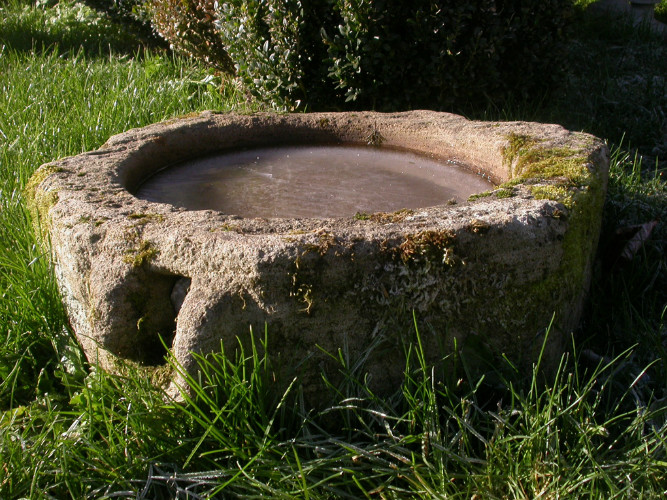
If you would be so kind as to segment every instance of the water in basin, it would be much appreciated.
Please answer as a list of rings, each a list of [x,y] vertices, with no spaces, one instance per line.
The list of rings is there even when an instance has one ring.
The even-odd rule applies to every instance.
[[[160,171],[141,185],[135,196],[146,200],[166,203],[192,210],[210,209],[245,217],[312,217],[316,218],[350,216],[357,213],[390,212],[402,209],[414,209],[444,204],[451,200],[464,201],[472,194],[490,189],[493,185],[486,179],[473,173],[454,160],[443,162],[410,152],[359,146],[288,146],[227,152],[214,156],[189,161]]]

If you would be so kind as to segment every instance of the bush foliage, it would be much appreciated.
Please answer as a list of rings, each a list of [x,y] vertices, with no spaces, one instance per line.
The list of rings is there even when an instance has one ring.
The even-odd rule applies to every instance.
[[[548,88],[561,61],[561,43],[571,0],[342,0],[151,0],[153,23],[172,44],[222,70],[235,71],[254,95],[281,108],[290,109],[307,105],[313,108],[361,108],[390,109],[423,107],[434,108],[458,108],[489,101],[500,103],[510,95],[529,96]]]
[[[160,35],[168,41],[174,50],[195,58],[224,73],[234,74],[234,64],[228,55],[224,45],[214,25],[216,0],[146,0],[146,6],[153,25]]]

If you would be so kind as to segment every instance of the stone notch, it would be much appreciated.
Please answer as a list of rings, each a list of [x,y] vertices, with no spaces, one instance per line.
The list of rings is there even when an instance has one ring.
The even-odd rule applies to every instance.
[[[503,355],[519,366],[529,367],[536,359],[553,316],[554,320],[546,345],[545,363],[557,363],[570,332],[577,326],[589,284],[592,260],[596,249],[608,173],[608,149],[599,139],[554,125],[519,122],[477,122],[447,113],[417,111],[401,113],[219,114],[208,112],[128,131],[110,138],[100,149],[41,166],[25,189],[37,228],[51,247],[57,279],[74,331],[90,361],[110,370],[119,370],[119,360],[130,360],[152,371],[164,363],[165,344],[185,370],[193,374],[198,367],[191,354],[221,349],[231,355],[240,343],[250,345],[250,330],[263,339],[266,324],[269,352],[278,387],[299,375],[308,401],[322,405],[321,371],[336,380],[340,370],[326,353],[342,352],[352,361],[364,358],[371,388],[385,395],[398,389],[403,375],[406,347],[415,338],[414,313],[428,362],[437,362],[457,348],[482,368],[501,366]],[[211,211],[189,211],[136,198],[132,193],[150,175],[175,163],[226,150],[283,144],[324,144],[349,143],[403,148],[472,165],[499,185],[497,189],[471,197],[469,203],[329,219],[252,219]],[[184,382],[181,375],[171,374],[172,391]]]

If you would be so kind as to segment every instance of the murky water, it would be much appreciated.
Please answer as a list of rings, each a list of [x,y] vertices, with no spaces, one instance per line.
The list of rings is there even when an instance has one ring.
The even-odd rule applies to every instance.
[[[417,154],[383,148],[336,146],[291,146],[232,152],[187,162],[161,171],[144,183],[136,193],[137,197],[151,201],[169,203],[192,210],[211,209],[245,217],[312,217],[316,218],[350,216],[356,213],[390,212],[405,208],[413,209],[439,205],[453,199],[464,201],[472,194],[490,189],[491,183],[452,162],[442,163]]]

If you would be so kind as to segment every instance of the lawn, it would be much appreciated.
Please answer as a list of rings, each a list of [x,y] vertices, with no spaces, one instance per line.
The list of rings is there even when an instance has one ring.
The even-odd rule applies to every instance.
[[[361,368],[340,357],[340,369],[349,375],[342,386],[331,387],[341,404],[322,411],[308,411],[301,406],[298,379],[281,398],[267,394],[270,360],[254,351],[229,358],[220,352],[200,361],[202,376],[190,382],[195,391],[184,403],[167,402],[158,388],[129,365],[122,376],[105,374],[85,360],[68,326],[45,247],[36,240],[22,192],[33,171],[45,162],[97,148],[116,132],[204,109],[250,111],[261,109],[234,83],[159,48],[144,47],[135,36],[73,0],[7,0],[0,5],[0,331],[0,498],[213,498],[241,497],[355,498],[456,497],[465,498],[663,498],[667,493],[667,195],[667,41],[628,23],[577,10],[573,22],[567,72],[560,87],[540,102],[517,101],[512,107],[476,109],[470,117],[553,122],[605,138],[612,151],[611,175],[598,257],[585,317],[554,379],[543,384],[534,373],[466,373],[451,379],[436,378],[420,356],[418,317],[404,383],[392,398],[380,399],[366,389]],[[625,258],[620,255],[629,233],[656,220],[650,238]]]

